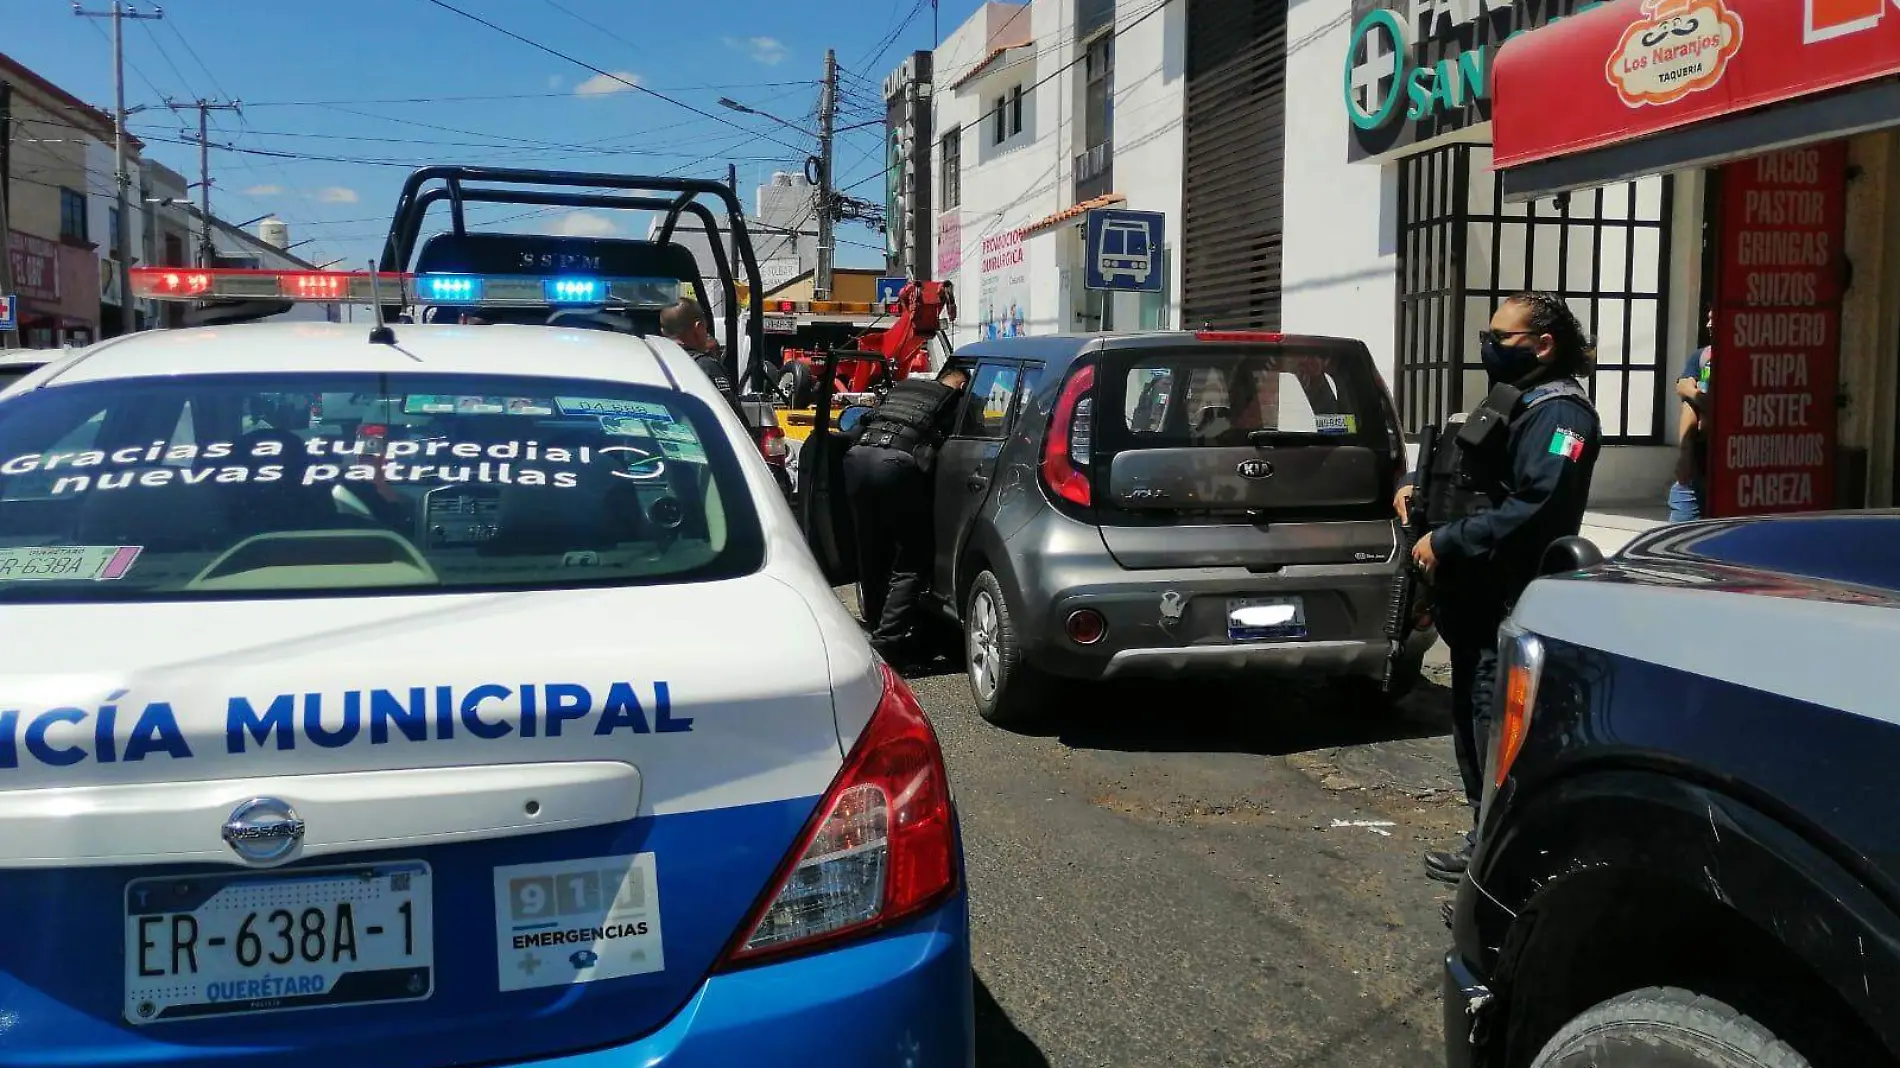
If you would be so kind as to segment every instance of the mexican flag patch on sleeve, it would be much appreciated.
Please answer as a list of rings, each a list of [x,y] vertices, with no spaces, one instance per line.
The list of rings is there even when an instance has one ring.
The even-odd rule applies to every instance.
[[[1584,439],[1575,432],[1565,428],[1560,428],[1554,432],[1549,447],[1549,453],[1573,462],[1580,460],[1584,452],[1585,444]]]

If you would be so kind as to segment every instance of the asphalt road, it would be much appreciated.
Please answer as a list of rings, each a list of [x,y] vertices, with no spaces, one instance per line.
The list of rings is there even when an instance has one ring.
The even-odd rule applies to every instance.
[[[1442,676],[1410,697],[1396,714],[1348,706],[1312,688],[1263,685],[1144,685],[1062,692],[1062,717],[1040,736],[991,728],[976,716],[959,666],[946,661],[908,674],[942,738],[963,817],[972,894],[980,1068],[1158,1065],[1417,1066],[1443,1064],[1438,970],[1448,935],[1438,912],[1450,890],[1424,878],[1419,855],[1454,838],[1467,818],[1456,785]]]

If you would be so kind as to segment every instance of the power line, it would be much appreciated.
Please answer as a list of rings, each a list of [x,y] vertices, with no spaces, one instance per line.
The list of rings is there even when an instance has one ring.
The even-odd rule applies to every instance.
[[[808,151],[805,147],[789,144],[777,138],[747,128],[660,92],[646,87],[563,52],[506,29],[486,19],[441,0],[425,0],[433,5],[475,22],[518,42],[584,68],[609,79],[690,112],[715,121],[732,128],[780,145],[792,151],[802,153]]]

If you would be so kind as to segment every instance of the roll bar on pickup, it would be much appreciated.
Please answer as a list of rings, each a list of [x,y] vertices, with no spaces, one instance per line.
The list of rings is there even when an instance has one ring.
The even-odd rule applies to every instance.
[[[728,347],[727,370],[736,383],[761,386],[764,340],[761,275],[736,191],[721,182],[703,179],[470,166],[440,166],[417,169],[405,180],[386,239],[378,269],[385,272],[406,273],[414,256],[428,209],[445,198],[450,202],[452,234],[466,237],[465,204],[471,202],[653,211],[664,213],[656,244],[670,245],[682,215],[693,215],[706,230],[724,301],[726,337],[736,342]],[[752,299],[745,321],[749,358],[742,377],[736,365],[740,334],[739,302],[733,268],[742,266]],[[728,225],[741,262],[730,264],[718,240],[714,214],[699,200],[711,196],[726,209]],[[534,186],[671,195],[626,196],[595,192],[562,192],[493,186]],[[700,278],[689,279],[704,312],[710,309]],[[394,320],[400,308],[385,308],[385,317]],[[469,182],[486,183],[486,187],[466,187]],[[432,181],[443,184],[424,191]]]

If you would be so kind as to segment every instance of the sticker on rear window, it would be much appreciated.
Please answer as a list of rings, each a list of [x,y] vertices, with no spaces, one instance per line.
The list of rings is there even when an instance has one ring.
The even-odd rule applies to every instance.
[[[583,983],[662,971],[664,964],[654,853],[644,853],[553,863],[494,868],[500,990],[508,991]]]
[[[1357,426],[1356,419],[1353,415],[1319,414],[1315,416],[1317,428],[1320,433],[1349,434],[1357,433]]]
[[[53,547],[20,547],[0,549],[0,582],[41,581],[107,581],[121,579],[128,573],[141,552],[140,546],[57,546]]]
[[[603,431],[609,435],[629,437],[651,438],[652,434],[648,421],[629,416],[601,416],[600,421]]]
[[[702,465],[708,463],[707,454],[699,444],[666,440],[660,442],[663,456],[678,461]]]
[[[556,403],[563,414],[594,416],[619,415],[659,422],[673,422],[673,415],[665,405],[659,403],[592,398],[556,397]]]
[[[530,416],[550,416],[554,414],[554,408],[543,400],[532,398],[516,398],[507,398],[507,413],[511,415]]]

